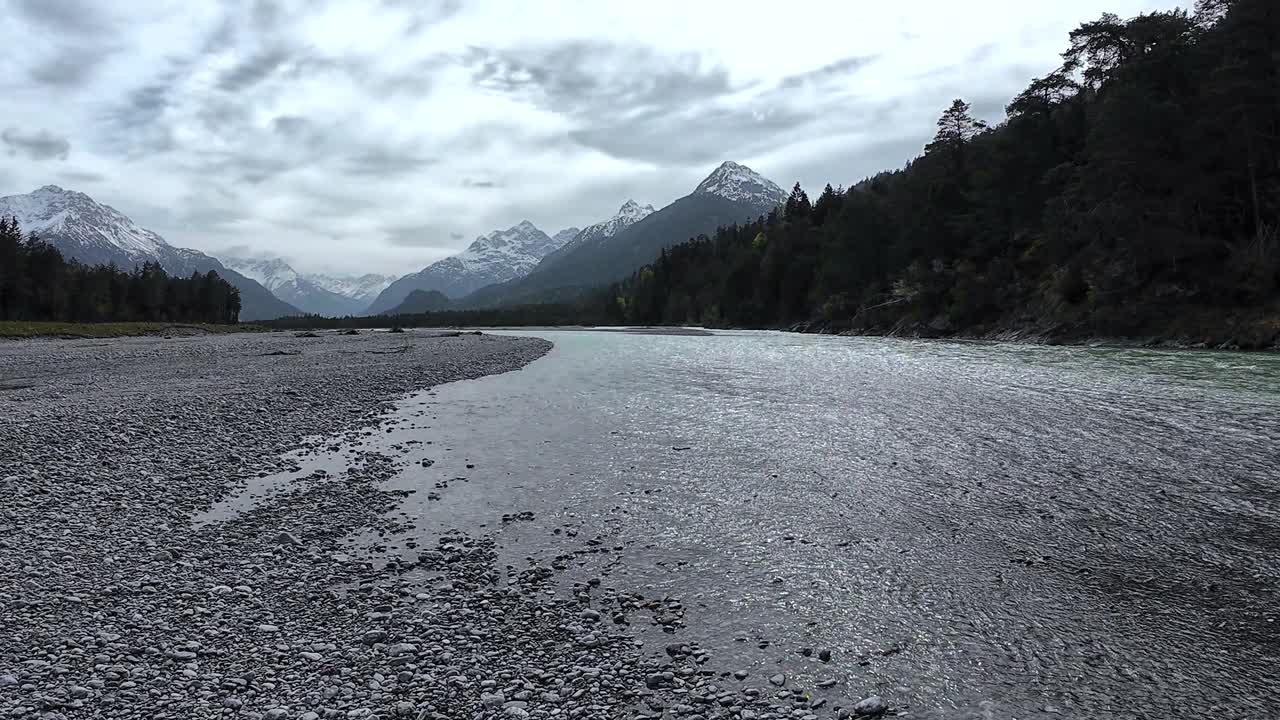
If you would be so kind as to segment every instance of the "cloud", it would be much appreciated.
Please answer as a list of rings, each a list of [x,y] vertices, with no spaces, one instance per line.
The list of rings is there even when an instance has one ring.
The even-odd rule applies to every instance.
[[[56,32],[80,35],[97,35],[108,29],[107,19],[101,13],[98,4],[84,0],[15,0],[15,6],[19,14],[35,24]]]
[[[846,76],[861,70],[871,65],[879,59],[879,55],[863,55],[847,57],[809,71],[784,77],[778,85],[783,88],[797,88],[812,83],[821,83]]]
[[[71,147],[68,139],[43,130],[27,133],[21,131],[14,128],[8,128],[0,132],[0,139],[8,149],[9,156],[24,155],[33,160],[44,160],[51,159],[66,160],[69,155]]]
[[[217,84],[220,90],[233,93],[242,91],[262,81],[278,70],[290,60],[290,53],[282,48],[274,48],[263,52],[257,53],[223,73]]]
[[[91,171],[75,170],[65,170],[59,173],[60,177],[69,183],[84,184],[97,184],[105,181],[108,178],[103,174]]]
[[[1095,0],[1042,4],[994,0],[984,13],[927,0],[900,0],[891,6],[838,5],[822,16],[778,12],[770,0],[651,0],[646,4],[481,0],[164,0],[148,3],[87,0],[0,0],[0,24],[23,49],[8,54],[0,80],[5,99],[0,156],[22,160],[0,163],[0,195],[51,183],[77,184],[177,243],[204,249],[239,246],[296,259],[299,269],[331,267],[400,272],[465,247],[471,238],[528,218],[545,229],[587,225],[612,215],[627,196],[659,207],[687,193],[722,159],[743,161],[785,186],[847,183],[907,161],[929,141],[938,115],[955,96],[969,99],[978,115],[992,121],[1031,77],[1055,67],[1072,27],[1109,9],[1126,14],[1170,6],[1174,0]]]
[[[347,158],[343,167],[345,174],[360,177],[385,177],[408,174],[438,162],[433,158],[424,156],[411,149],[384,147],[369,147]]]

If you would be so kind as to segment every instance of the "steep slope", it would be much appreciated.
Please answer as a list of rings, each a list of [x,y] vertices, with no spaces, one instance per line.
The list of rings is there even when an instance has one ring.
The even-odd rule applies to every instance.
[[[277,297],[307,313],[331,317],[337,317],[357,314],[365,308],[369,301],[367,297],[350,297],[329,290],[313,280],[311,276],[298,273],[286,261],[276,258],[245,258],[224,256],[220,259],[228,267],[262,284]]]
[[[612,234],[594,239],[577,239],[562,251],[549,257],[525,277],[481,290],[459,301],[462,307],[479,307],[520,302],[538,302],[571,296],[574,289],[600,286],[623,278],[656,258],[662,249],[700,235],[713,233],[718,226],[749,221],[785,202],[788,194],[775,184],[746,167],[732,162],[725,162],[717,168],[688,195],[655,212],[633,212],[641,217]]]
[[[555,240],[526,220],[506,230],[499,230],[477,238],[463,253],[435,262],[419,272],[403,277],[389,285],[370,306],[366,312],[371,315],[382,314],[396,307],[414,290],[436,290],[451,298],[461,297],[483,287],[521,277],[534,268],[543,257],[560,246],[555,243],[567,241],[564,232],[558,233]]]
[[[214,271],[241,291],[241,320],[256,320],[301,314],[298,309],[278,299],[260,283],[226,267],[217,260],[198,251],[169,245],[161,236],[136,224],[133,220],[111,207],[96,202],[86,194],[48,185],[29,194],[0,197],[0,215],[16,217],[25,232],[34,232],[42,239],[58,248],[65,257],[90,265],[113,264],[123,269],[134,267],[148,261],[158,262],[170,275],[188,276],[192,273]]]
[[[407,314],[418,314],[440,310],[449,307],[451,302],[449,298],[438,291],[433,290],[427,291],[414,289],[404,301],[386,314],[390,315]]]
[[[609,219],[590,226],[579,232],[559,248],[542,259],[540,266],[549,266],[557,262],[562,257],[582,246],[594,244],[604,241],[643,219],[655,211],[652,205],[641,206],[633,200],[629,199],[624,203],[616,214]]]

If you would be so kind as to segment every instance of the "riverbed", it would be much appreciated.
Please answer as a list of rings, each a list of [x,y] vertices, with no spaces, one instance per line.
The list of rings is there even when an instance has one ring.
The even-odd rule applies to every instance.
[[[417,494],[401,508],[425,537],[452,526],[493,530],[507,564],[552,563],[584,536],[616,551],[562,559],[573,577],[601,576],[624,590],[666,593],[685,599],[684,625],[675,636],[712,650],[717,668],[830,683],[853,695],[877,692],[911,717],[1019,717],[1162,718],[1193,711],[1240,719],[1279,715],[1280,565],[1280,360],[1271,355],[1050,347],[718,332],[708,337],[538,330],[556,344],[551,353],[518,372],[446,385],[402,402],[381,443],[430,440],[431,467],[410,466],[392,482],[403,489],[442,486],[435,500]],[[493,518],[532,512],[534,520],[498,524]]]
[[[916,718],[1268,718],[1280,715],[1277,540],[1280,536],[1280,359],[1268,355],[935,342],[743,332],[668,334],[540,330],[502,339],[424,333],[56,342],[5,347],[4,488],[11,500],[0,519],[0,609],[19,624],[0,641],[0,708],[67,714],[161,706],[158,716],[253,713],[273,717],[536,717],[841,717],[872,695],[893,715]]]

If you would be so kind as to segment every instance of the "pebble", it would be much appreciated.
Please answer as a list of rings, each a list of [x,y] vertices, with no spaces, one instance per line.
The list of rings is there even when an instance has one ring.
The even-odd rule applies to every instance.
[[[664,633],[684,632],[684,610],[678,598],[633,596],[608,587],[608,577],[591,577],[571,592],[548,562],[513,568],[504,578],[495,537],[482,528],[407,536],[411,526],[395,513],[405,496],[385,483],[421,452],[358,445],[377,430],[385,403],[426,386],[516,369],[551,348],[539,339],[463,335],[435,341],[416,331],[343,337],[318,332],[300,355],[268,355],[297,344],[291,333],[275,333],[84,343],[58,341],[0,344],[0,367],[22,367],[32,388],[7,389],[0,443],[6,455],[0,526],[23,529],[5,535],[0,570],[5,632],[0,639],[0,717],[245,718],[264,720],[527,718],[570,720],[640,716],[755,720],[836,716],[818,697],[726,688],[709,652],[692,642],[673,642],[653,657],[633,627],[656,622]],[[611,542],[572,531],[559,536],[581,553],[611,552]],[[283,492],[259,492],[237,502],[248,483],[287,477]],[[509,513],[507,522],[530,522],[532,512]],[[332,455],[323,472],[302,469]],[[577,556],[567,555],[554,563],[567,568]]]

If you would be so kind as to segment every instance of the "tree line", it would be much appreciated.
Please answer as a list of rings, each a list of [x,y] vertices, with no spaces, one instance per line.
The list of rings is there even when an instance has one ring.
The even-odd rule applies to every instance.
[[[1169,333],[1233,340],[1243,345],[1272,342],[1280,309],[1280,48],[1280,4],[1272,0],[1200,0],[1194,13],[1178,10],[1141,15],[1126,21],[1110,13],[1073,31],[1061,67],[1034,82],[1008,105],[1006,119],[993,128],[971,117],[969,105],[957,99],[940,118],[935,139],[904,169],[875,175],[847,189],[826,187],[813,202],[798,184],[784,206],[746,225],[726,227],[666,250],[652,263],[583,306],[581,316],[611,323],[765,327],[798,326],[825,330],[940,335],[1030,328],[1063,335],[1136,336]]]
[[[109,265],[89,266],[65,258],[57,248],[32,234],[24,238],[16,218],[0,218],[0,320],[81,322],[181,322],[236,323],[240,309],[240,291],[212,271],[203,274],[194,273],[188,278],[170,277],[158,263],[148,262],[128,272]]]

